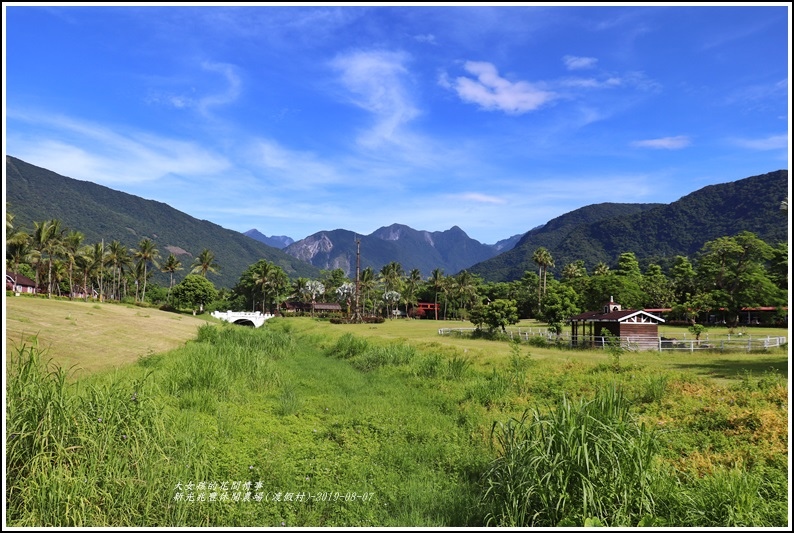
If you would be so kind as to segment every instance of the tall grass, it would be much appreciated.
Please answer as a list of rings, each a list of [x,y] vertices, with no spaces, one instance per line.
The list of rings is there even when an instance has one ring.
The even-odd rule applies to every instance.
[[[177,523],[185,517],[169,504],[173,490],[166,481],[178,476],[177,465],[168,458],[184,451],[168,436],[159,406],[153,398],[148,376],[128,383],[118,382],[87,386],[82,390],[76,385],[67,385],[65,370],[42,359],[43,352],[34,344],[18,346],[10,361],[6,408],[8,439],[6,450],[7,480],[7,519],[9,525],[68,527]],[[199,453],[182,453],[179,458],[201,464],[207,460]]]
[[[587,519],[597,518],[603,525],[618,526],[636,525],[644,515],[653,515],[655,509],[652,491],[654,440],[651,432],[634,422],[629,415],[629,403],[619,388],[612,386],[599,391],[593,400],[574,402],[564,396],[557,407],[545,412],[535,407],[520,418],[494,425],[492,435],[499,455],[485,475],[486,488],[483,497],[488,525],[517,527],[538,526],[552,527],[564,523],[584,524]]]
[[[478,352],[446,351],[347,335],[328,337],[283,323],[279,327],[251,329],[224,324],[199,328],[198,338],[175,351],[144,357],[138,365],[71,383],[67,371],[48,362],[35,343],[9,351],[6,452],[8,525],[68,527],[213,526],[487,526],[785,526],[788,486],[786,459],[787,378],[774,373],[745,377],[729,388],[682,374],[663,374],[622,363],[620,372],[593,372],[593,364],[524,356],[518,344],[492,367]],[[264,492],[369,493],[371,500],[348,502],[330,500],[208,503],[175,501],[175,484],[260,481]]]

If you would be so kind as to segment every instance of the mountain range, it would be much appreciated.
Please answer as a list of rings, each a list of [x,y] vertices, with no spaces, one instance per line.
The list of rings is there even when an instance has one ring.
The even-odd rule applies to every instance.
[[[341,268],[351,279],[355,274],[357,248],[362,269],[369,267],[376,271],[389,262],[398,262],[406,273],[417,268],[425,278],[438,267],[448,276],[465,269],[489,281],[508,281],[521,278],[525,271],[537,270],[531,256],[539,246],[548,249],[556,263],[549,272],[581,259],[589,270],[601,261],[613,267],[621,253],[634,252],[641,264],[653,261],[665,266],[676,255],[692,256],[706,241],[748,230],[770,244],[788,241],[788,216],[780,210],[780,201],[788,197],[788,171],[781,170],[722,184],[705,187],[669,204],[651,203],[643,204],[605,203],[589,205],[557,217],[543,225],[489,245],[473,240],[457,225],[445,231],[428,232],[397,224],[382,227],[366,237],[344,229],[321,231],[297,241],[287,236],[268,237],[255,229],[242,233],[223,228],[207,220],[198,220],[163,203],[145,199],[86,181],[75,180],[7,155],[5,188],[8,210],[15,215],[15,226],[32,230],[33,222],[59,218],[65,227],[83,232],[86,243],[117,240],[134,249],[144,236],[153,240],[163,256],[173,252],[188,271],[193,258],[206,248],[214,253],[221,272],[210,279],[219,287],[232,287],[246,268],[262,258],[282,267],[290,277],[318,278],[323,270]]]
[[[454,226],[450,230],[433,232],[418,230],[399,224],[391,224],[365,236],[343,229],[319,232],[287,246],[284,252],[326,270],[341,268],[347,276],[355,277],[357,254],[360,249],[360,266],[362,270],[369,267],[377,272],[386,264],[394,261],[401,265],[405,273],[417,268],[426,279],[434,269],[439,268],[446,274],[456,273],[500,253],[500,247],[511,247],[510,239],[491,245],[483,244],[469,237],[461,228]],[[521,236],[514,236],[511,241],[516,243]]]
[[[288,236],[267,236],[263,234],[256,229],[252,229],[242,233],[245,235],[265,244],[279,249],[283,249],[294,242],[294,239]]]

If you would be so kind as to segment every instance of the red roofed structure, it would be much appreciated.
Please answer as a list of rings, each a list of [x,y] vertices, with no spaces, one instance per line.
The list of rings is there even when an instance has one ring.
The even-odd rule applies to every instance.
[[[643,310],[624,310],[610,297],[610,301],[605,303],[601,311],[585,312],[570,318],[572,328],[571,341],[573,346],[596,346],[606,344],[602,333],[604,330],[621,339],[621,344],[634,348],[646,350],[659,348],[659,340],[658,325],[665,321],[659,317]]]

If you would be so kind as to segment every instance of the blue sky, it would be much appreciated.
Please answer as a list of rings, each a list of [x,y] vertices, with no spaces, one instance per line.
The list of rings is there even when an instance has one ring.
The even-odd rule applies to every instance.
[[[524,232],[581,206],[604,202],[671,202],[703,187],[788,168],[790,156],[790,4],[682,6],[639,4],[632,6],[519,5],[473,6],[193,5],[46,6],[4,3],[4,153],[62,174],[165,203],[188,214],[240,232],[255,228],[267,235],[287,235],[297,240],[322,230],[347,229],[365,235],[395,222],[431,232],[458,226],[471,237],[487,244]]]

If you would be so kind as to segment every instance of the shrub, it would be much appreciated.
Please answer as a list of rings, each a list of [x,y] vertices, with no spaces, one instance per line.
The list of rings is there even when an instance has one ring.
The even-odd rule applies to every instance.
[[[366,339],[356,337],[350,333],[346,333],[341,336],[331,348],[327,350],[326,355],[343,359],[348,359],[362,353],[368,348],[369,344]]]
[[[564,396],[558,406],[546,413],[536,408],[505,424],[494,423],[492,437],[499,455],[484,476],[485,489],[482,501],[488,525],[519,527],[552,527],[562,524],[583,524],[594,519],[609,527],[635,525],[646,515],[654,516],[653,482],[655,473],[652,464],[657,440],[643,426],[639,426],[629,417],[629,404],[620,390],[613,386],[599,391],[593,400],[574,403]]]

